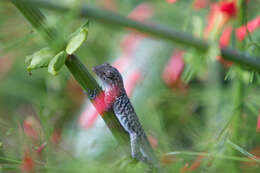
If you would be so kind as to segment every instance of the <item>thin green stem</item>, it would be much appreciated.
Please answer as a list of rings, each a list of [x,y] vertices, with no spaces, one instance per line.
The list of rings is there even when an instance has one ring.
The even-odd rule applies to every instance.
[[[50,47],[56,52],[61,50],[64,44],[65,46],[65,41],[63,40],[60,41],[58,46],[56,46],[57,42],[55,38],[61,38],[59,34],[55,28],[48,28],[46,22],[46,18],[36,6],[33,6],[25,0],[10,0],[22,13],[35,29],[41,33],[44,39],[48,42]],[[86,92],[91,102],[95,101],[88,95],[95,92],[99,93],[102,91],[101,88],[89,72],[88,70],[75,55],[70,55],[67,59],[65,64],[75,78]],[[112,133],[116,138],[120,145],[129,145],[129,139],[128,135],[120,124],[116,117],[112,111],[102,113],[102,117],[106,124],[108,126]]]
[[[137,30],[154,36],[160,38],[184,45],[184,46],[196,48],[197,50],[206,51],[209,49],[210,45],[207,41],[199,39],[195,37],[188,33],[176,30],[172,26],[171,28],[159,24],[145,23],[138,22],[130,19],[121,15],[108,11],[101,9],[90,7],[84,4],[79,11],[79,17],[85,17],[92,18],[102,23],[109,24],[105,26],[115,26],[113,25],[124,27],[133,28]],[[260,57],[253,56],[246,53],[241,52],[238,50],[227,48],[221,48],[221,56],[225,59],[239,64],[245,66],[247,66],[260,72]],[[49,2],[40,0],[26,0],[26,2],[36,6],[64,13],[70,10],[70,8],[64,6]]]
[[[88,92],[92,93],[95,92],[100,93],[102,90],[95,80],[84,65],[82,63],[75,55],[71,55],[66,61],[66,65],[72,74],[84,90],[88,93]],[[117,139],[120,144],[126,145],[126,144],[128,140],[128,135],[118,121],[112,111],[107,111],[109,112],[103,112],[105,113],[101,115],[107,125],[110,129],[113,134]],[[89,97],[92,102],[95,101],[90,97]]]
[[[227,140],[227,143],[231,145],[232,145],[233,149],[234,148],[246,156],[247,156],[253,160],[257,161],[255,162],[260,162],[260,161],[257,157],[243,149],[243,148],[235,144],[229,140]]]
[[[1,157],[0,155],[0,160],[6,161],[10,163],[20,164],[22,162],[17,160],[16,160],[4,157]]]
[[[222,155],[211,153],[200,152],[184,151],[174,151],[176,152],[172,152],[165,154],[168,155],[186,155],[199,156],[212,157],[224,159],[237,161],[254,162],[260,163],[260,160],[258,159],[254,159],[254,160],[243,157],[234,156],[230,156]]]

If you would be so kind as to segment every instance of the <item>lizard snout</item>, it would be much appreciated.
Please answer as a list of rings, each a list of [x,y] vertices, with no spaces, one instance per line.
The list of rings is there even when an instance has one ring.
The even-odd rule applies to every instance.
[[[96,69],[98,69],[97,66],[94,66],[92,69],[93,72],[97,73],[98,70]]]

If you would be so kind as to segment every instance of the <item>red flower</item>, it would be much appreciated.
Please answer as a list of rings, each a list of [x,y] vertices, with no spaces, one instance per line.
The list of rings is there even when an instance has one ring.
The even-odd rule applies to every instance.
[[[193,4],[193,9],[196,10],[200,10],[198,9],[204,8],[209,4],[208,0],[195,0]]]
[[[1,80],[3,76],[4,77],[11,68],[14,61],[14,60],[13,58],[9,56],[4,56],[6,57],[1,57],[0,60],[0,78]]]
[[[46,147],[47,143],[44,143],[36,149],[36,153],[41,154],[44,148]]]
[[[154,137],[150,135],[148,135],[148,140],[152,147],[152,148],[156,148],[158,145],[158,140]]]
[[[23,125],[24,131],[26,135],[36,140],[39,139],[39,134],[37,130],[36,129],[37,124],[36,120],[32,117],[28,117],[25,121],[24,119]]]
[[[260,132],[260,114],[258,117],[256,131],[259,132]]]
[[[233,27],[230,26],[226,27],[223,31],[221,36],[220,37],[219,42],[219,46],[222,48],[227,47],[229,43],[231,36],[232,32],[232,28]],[[229,67],[233,64],[233,62],[225,60],[220,56],[217,56],[217,60],[223,64]]]
[[[198,156],[196,159],[191,165],[188,170],[191,171],[193,171],[197,169],[197,167],[198,169],[201,164],[202,160],[204,157],[205,156]]]
[[[221,2],[220,5],[220,11],[224,13],[230,17],[235,17],[237,12],[237,10],[236,6],[235,1],[227,2],[223,1],[225,2]]]
[[[172,4],[176,2],[178,0],[167,0],[165,1]]]
[[[35,163],[33,159],[32,158],[32,157],[29,152],[26,151],[22,161],[21,167],[20,168],[22,172],[27,173],[34,173],[35,171],[34,172],[35,168]]]
[[[52,143],[52,144],[57,145],[59,144],[62,138],[61,133],[62,132],[58,129],[54,130],[54,131],[51,136],[51,139],[50,139]]]
[[[183,58],[184,52],[179,50],[178,50],[174,52],[171,57],[164,70],[162,78],[167,84],[171,86],[177,84],[180,79],[180,77],[182,73],[184,67],[184,63]]]
[[[228,46],[232,32],[232,28],[233,27],[230,26],[226,27],[223,31],[221,36],[219,40],[219,44],[221,48],[226,47]]]
[[[189,169],[188,170],[189,164],[187,162],[181,170],[180,173],[186,173]]]
[[[153,12],[153,9],[151,5],[147,3],[143,3],[139,5],[127,16],[131,19],[138,21],[143,21],[151,17]]]
[[[138,70],[132,70],[130,74],[127,77],[126,83],[125,84],[125,88],[128,96],[131,96],[133,91],[135,88],[137,84],[141,78],[141,72]]]
[[[100,6],[104,7],[104,8],[112,11],[116,11],[117,9],[117,8],[116,4],[114,0],[102,0],[104,1],[100,1]]]
[[[248,22],[246,26],[242,26],[237,29],[236,30],[236,35],[238,40],[241,41],[246,37],[247,33],[247,28],[248,30],[248,32],[251,33],[256,30],[256,29],[260,27],[260,16],[258,16],[258,17],[254,19],[249,22]]]
[[[212,32],[213,31],[214,36],[210,38],[216,38],[216,37],[223,27],[231,18],[231,17],[235,17],[237,12],[235,11],[237,11],[235,3],[235,1],[229,2],[224,2],[226,1],[218,3],[214,3],[211,5],[211,9],[208,18],[208,23],[206,28],[205,29],[205,37],[208,38]]]
[[[207,38],[209,37],[212,30],[218,30],[216,31],[220,30],[226,21],[225,17],[224,17],[220,11],[219,6],[217,3],[213,3],[211,6],[209,16],[208,14],[207,25],[204,32],[205,37]]]
[[[138,45],[138,43],[139,43],[144,39],[144,35],[135,33],[131,33],[129,34],[128,34],[124,37],[120,43],[120,47],[122,48],[122,54],[125,55],[129,55],[133,53],[136,49]]]
[[[98,113],[94,106],[92,104],[88,104],[86,108],[85,108],[83,113],[81,115],[79,119],[79,122],[78,122],[81,128],[85,128],[86,129],[91,128],[94,124],[99,114]]]

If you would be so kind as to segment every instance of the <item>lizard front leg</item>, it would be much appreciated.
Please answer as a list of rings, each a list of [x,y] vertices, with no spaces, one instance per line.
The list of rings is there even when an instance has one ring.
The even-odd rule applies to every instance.
[[[90,97],[89,98],[93,100],[94,99],[97,97],[98,93],[96,87],[92,92],[88,87],[87,90],[84,90],[85,94],[86,94]]]

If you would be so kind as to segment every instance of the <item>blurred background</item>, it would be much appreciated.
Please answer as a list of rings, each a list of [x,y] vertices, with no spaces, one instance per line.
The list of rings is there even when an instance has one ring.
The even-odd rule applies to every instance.
[[[76,53],[90,71],[93,66],[108,62],[119,69],[123,76],[127,92],[148,136],[149,140],[166,172],[259,172],[260,156],[260,117],[258,121],[260,102],[260,92],[259,87],[260,77],[257,72],[232,63],[221,58],[216,47],[231,47],[258,56],[260,51],[260,0],[221,0],[217,1],[209,0],[137,0],[56,0],[55,3],[68,6],[75,10],[65,13],[56,13],[55,11],[41,10],[47,17],[49,22],[57,27],[61,33],[68,35],[81,26],[86,20],[75,15],[75,11],[83,5],[89,5],[99,8],[109,10],[137,21],[163,24],[169,28],[187,32],[198,38],[204,39],[216,43],[209,52],[201,52],[193,48],[189,48],[168,42],[128,28],[123,29],[113,24],[102,24],[90,19],[88,38]],[[146,166],[141,163],[130,163],[128,156],[120,150],[117,142],[80,87],[67,68],[63,67],[57,76],[50,75],[45,68],[35,70],[29,73],[26,69],[25,58],[47,45],[10,1],[0,1],[0,172],[23,172],[27,173],[46,172],[144,172]]]

